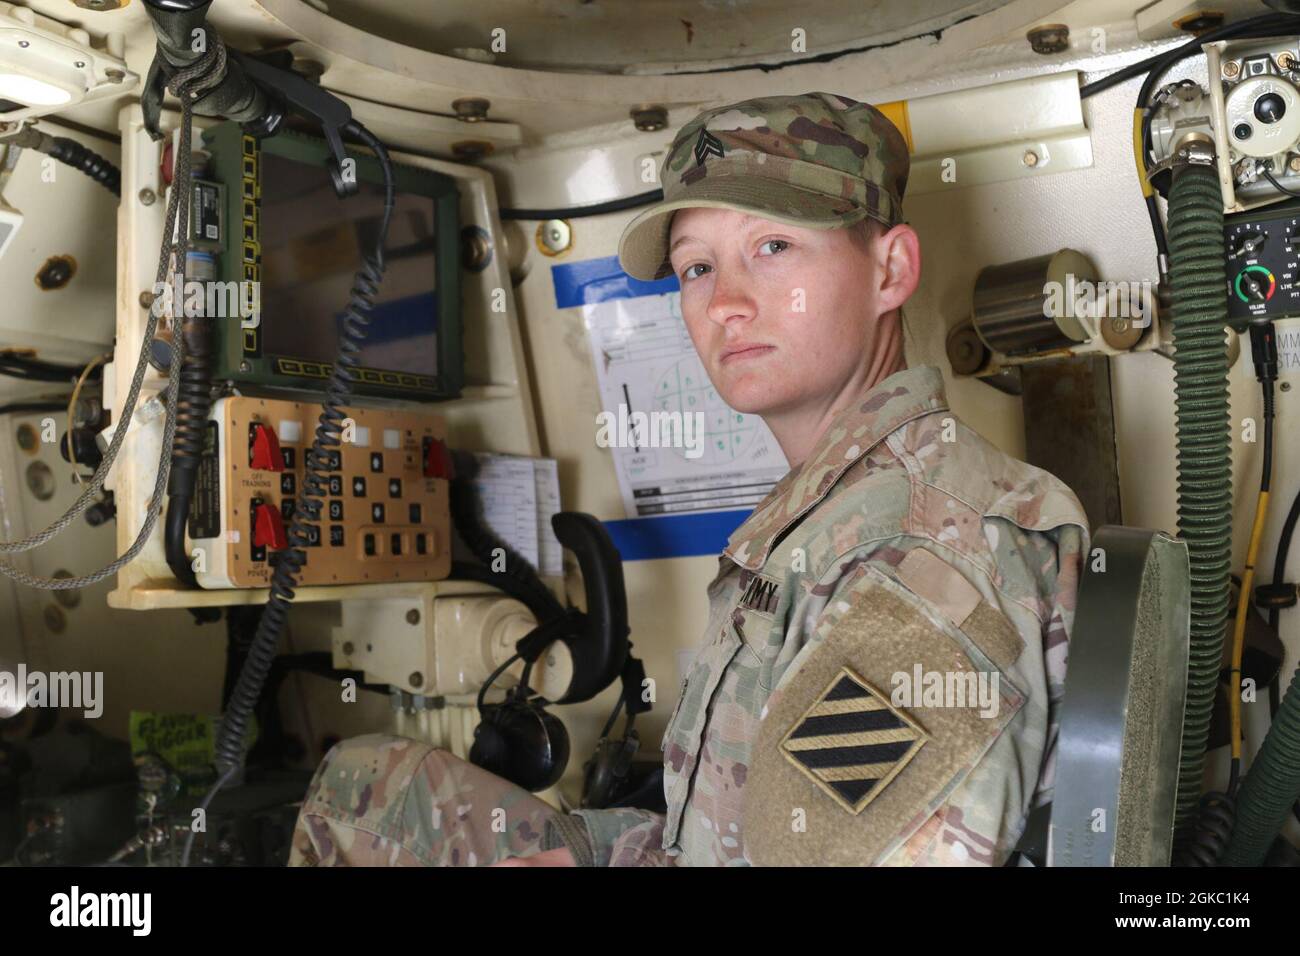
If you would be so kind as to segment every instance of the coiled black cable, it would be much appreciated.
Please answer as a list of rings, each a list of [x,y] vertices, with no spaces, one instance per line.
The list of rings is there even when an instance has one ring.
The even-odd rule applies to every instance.
[[[1177,865],[1191,867],[1213,867],[1218,865],[1228,845],[1236,818],[1236,800],[1224,792],[1210,791],[1201,798],[1189,838],[1181,845]]]
[[[120,188],[121,174],[119,168],[102,156],[73,140],[65,137],[52,137],[52,147],[47,151],[48,155],[80,171],[109,190],[115,196],[120,197]]]
[[[218,777],[199,806],[203,811],[240,768],[248,724],[273,663],[307,553],[309,527],[318,528],[323,500],[327,493],[327,477],[324,471],[328,451],[340,447],[342,427],[359,363],[359,354],[371,320],[371,312],[385,269],[385,246],[395,200],[394,172],[386,148],[364,125],[351,119],[343,131],[359,139],[375,153],[383,173],[385,196],[384,208],[374,248],[355,277],[350,299],[344,313],[338,349],[312,445],[304,459],[304,475],[288,533],[288,547],[281,553],[271,580],[269,597],[223,718],[215,749]],[[187,867],[196,833],[192,828],[186,839],[181,865]]]
[[[165,552],[168,565],[179,581],[191,587],[197,586],[198,582],[185,547],[186,528],[195,488],[211,405],[211,384],[214,368],[211,319],[203,315],[187,318],[182,327],[185,347],[178,397],[177,425],[172,454],[172,466],[168,483],[168,503],[164,532]]]

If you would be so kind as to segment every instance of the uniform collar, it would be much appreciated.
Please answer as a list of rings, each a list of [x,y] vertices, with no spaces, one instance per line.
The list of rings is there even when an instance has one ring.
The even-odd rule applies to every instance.
[[[823,499],[844,471],[890,434],[914,419],[947,408],[942,375],[936,366],[923,365],[901,370],[881,381],[835,417],[802,464],[788,472],[730,538],[723,553],[740,566],[756,571],[764,565],[771,547],[783,532]]]

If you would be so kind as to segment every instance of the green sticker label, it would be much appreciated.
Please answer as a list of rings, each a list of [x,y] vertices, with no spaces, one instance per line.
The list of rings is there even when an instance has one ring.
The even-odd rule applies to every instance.
[[[131,711],[129,725],[129,736],[133,757],[149,752],[158,755],[182,779],[188,792],[202,792],[215,778],[215,741],[220,728],[220,718],[198,714],[174,714]],[[256,721],[252,719],[245,743],[245,751],[258,739]]]

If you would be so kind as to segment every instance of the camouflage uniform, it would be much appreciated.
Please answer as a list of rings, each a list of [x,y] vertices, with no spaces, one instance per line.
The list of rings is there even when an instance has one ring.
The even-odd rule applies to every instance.
[[[299,820],[292,863],[472,863],[567,845],[580,865],[636,865],[781,863],[998,864],[1007,861],[1031,808],[1051,798],[1054,748],[1075,594],[1089,533],[1075,495],[1053,476],[1003,454],[948,413],[939,370],[922,365],[890,375],[836,417],[803,464],[789,472],[731,538],[709,587],[710,622],[663,738],[667,811],[587,810],[561,815],[517,788],[423,744],[391,738],[361,738],[335,747],[318,772]],[[672,212],[698,205],[738,209],[797,226],[838,229],[870,217],[890,226],[899,222],[908,169],[907,145],[899,131],[875,108],[832,94],[766,97],[705,112],[679,131],[663,163],[664,202],[633,219],[618,248],[624,270],[642,280],[668,275],[667,248]],[[988,691],[975,705],[951,694],[965,687]],[[948,696],[927,697],[933,674],[950,689]]]
[[[310,786],[294,832],[289,865],[311,866],[471,866],[488,864],[507,857],[529,856],[538,850],[545,822],[557,811],[530,793],[427,743],[378,733],[351,739],[337,744],[323,760]]]
[[[1074,494],[1054,476],[1003,454],[949,413],[937,368],[924,365],[894,373],[837,416],[804,464],[788,473],[730,539],[709,592],[712,610],[704,647],[696,655],[663,741],[667,814],[585,811],[550,820],[550,842],[564,841],[598,865],[745,864],[747,825],[777,826],[753,816],[763,812],[785,823],[816,816],[823,831],[769,852],[771,862],[853,862],[901,865],[1005,863],[1020,835],[1028,810],[1051,798],[1054,748],[1077,585],[1088,538],[1086,519]],[[942,670],[998,674],[998,714],[970,716],[964,759],[929,768],[917,787],[920,754],[943,740],[938,728],[890,780],[885,774],[896,758],[871,759],[875,796],[864,808],[843,807],[835,790],[794,766],[777,739],[804,725],[805,712],[827,686],[794,687],[801,671],[831,639],[867,654],[853,674],[875,667],[867,682],[886,698],[863,698],[872,724],[907,741],[943,724],[958,706],[893,705],[894,673],[911,675],[919,656],[909,647],[895,647],[862,612],[879,603],[881,594],[921,616],[954,652]],[[785,784],[754,794],[754,772],[763,760],[792,772]],[[763,736],[786,694],[797,692],[795,719]],[[885,793],[905,790],[911,803],[879,813]],[[776,806],[773,796],[793,790],[796,802]],[[845,653],[838,648],[832,662],[835,678]],[[871,831],[854,843],[849,830]]]

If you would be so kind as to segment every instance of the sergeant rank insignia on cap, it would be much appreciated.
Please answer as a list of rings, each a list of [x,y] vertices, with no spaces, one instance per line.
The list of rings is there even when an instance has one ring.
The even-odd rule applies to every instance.
[[[720,157],[724,155],[723,143],[702,127],[693,150],[697,166],[702,165],[709,155],[714,155]]]
[[[857,815],[901,772],[928,739],[926,732],[850,669],[842,667],[828,686],[780,742],[784,756],[848,812]]]

